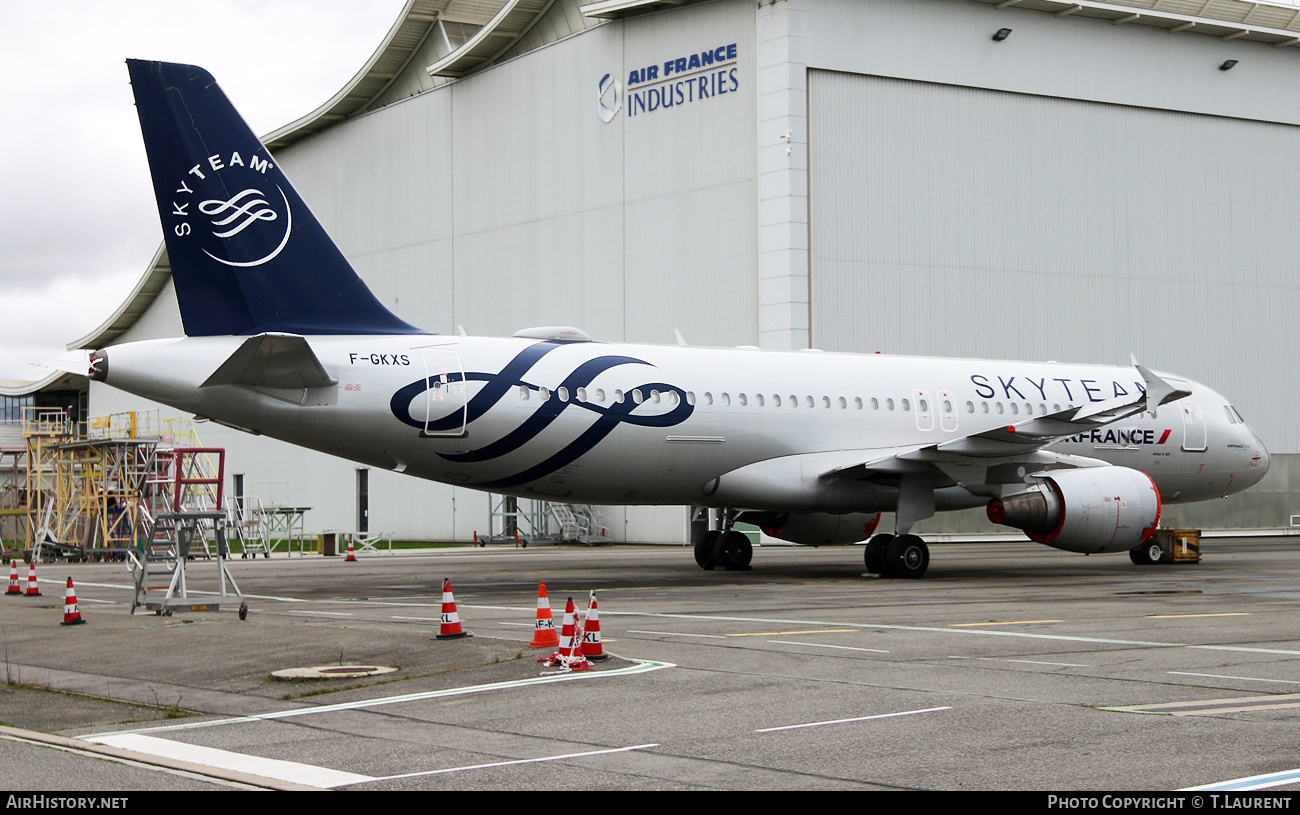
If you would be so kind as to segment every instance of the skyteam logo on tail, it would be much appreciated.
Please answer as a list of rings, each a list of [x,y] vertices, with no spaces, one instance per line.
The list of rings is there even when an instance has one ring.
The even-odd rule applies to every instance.
[[[173,197],[171,215],[179,220],[172,226],[176,238],[192,237],[207,256],[225,265],[240,268],[259,266],[273,259],[283,251],[292,233],[292,212],[286,193],[266,175],[273,166],[270,161],[254,153],[246,161],[238,150],[226,154],[215,154],[189,169],[180,180]],[[226,197],[208,197],[214,189],[229,192]]]

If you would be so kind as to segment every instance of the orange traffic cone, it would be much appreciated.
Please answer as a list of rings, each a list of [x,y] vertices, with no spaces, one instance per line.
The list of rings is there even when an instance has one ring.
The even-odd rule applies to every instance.
[[[351,540],[349,540],[347,549],[347,553],[345,558],[345,562],[357,562],[354,552],[353,544]]]
[[[601,638],[597,602],[593,592],[589,600],[589,607],[586,619],[581,648],[581,655],[590,661],[601,661],[607,659],[608,655],[604,653]]]
[[[555,627],[544,581],[540,581],[535,624],[535,635],[528,647],[537,648],[553,648],[558,646],[559,642]]]
[[[444,579],[440,633],[436,635],[436,639],[449,639],[471,636],[463,630],[459,619],[449,579]]]
[[[32,597],[41,595],[36,579],[35,572],[35,565],[34,560],[29,563],[28,581],[25,596]]]
[[[65,602],[64,619],[61,625],[70,625],[81,624],[85,622],[82,618],[80,613],[75,594],[72,578],[69,575],[65,594]]]
[[[573,640],[576,623],[576,614],[573,601],[570,596],[567,601],[562,621],[562,625],[558,647],[558,650],[547,657],[539,658],[539,662],[551,666],[565,658],[571,657],[573,652]]]
[[[11,560],[11,573],[9,583],[6,592],[6,596],[21,596],[22,592],[18,581],[17,560]]]

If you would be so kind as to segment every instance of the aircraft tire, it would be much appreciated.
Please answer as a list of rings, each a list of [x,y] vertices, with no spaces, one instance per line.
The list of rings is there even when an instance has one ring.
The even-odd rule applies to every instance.
[[[891,534],[880,534],[871,538],[866,545],[864,551],[864,565],[869,574],[882,574],[884,570],[884,557],[889,543],[895,538]]]
[[[884,574],[891,577],[910,579],[920,578],[927,571],[929,559],[928,547],[919,536],[904,534],[896,537],[887,547],[884,559],[885,569]]]
[[[750,570],[750,563],[752,559],[752,545],[748,537],[744,534],[733,530],[721,534],[717,539],[714,551],[714,561],[716,565],[728,570]]]
[[[1161,563],[1165,560],[1165,554],[1162,546],[1157,542],[1153,541],[1149,541],[1129,551],[1130,558],[1133,563],[1139,565],[1153,565]]]
[[[694,555],[698,566],[705,570],[713,570],[716,564],[714,555],[715,545],[721,534],[720,530],[708,530],[697,539],[694,545]]]

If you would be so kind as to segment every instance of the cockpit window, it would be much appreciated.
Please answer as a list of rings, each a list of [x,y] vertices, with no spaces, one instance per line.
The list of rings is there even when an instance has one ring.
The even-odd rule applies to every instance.
[[[1244,419],[1234,406],[1226,406],[1231,416],[1235,416],[1237,422],[1243,424],[1246,423]]]
[[[1225,405],[1224,408],[1225,412],[1230,423],[1234,424],[1238,423],[1238,419],[1235,415],[1235,413],[1231,407],[1232,406]]]

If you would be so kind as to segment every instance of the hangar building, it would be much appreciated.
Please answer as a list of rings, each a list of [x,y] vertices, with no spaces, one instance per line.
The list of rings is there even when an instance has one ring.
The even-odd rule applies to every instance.
[[[675,328],[692,344],[1125,364],[1132,352],[1147,366],[1192,377],[1230,396],[1275,455],[1267,480],[1246,493],[1206,505],[1167,508],[1167,522],[1208,528],[1279,528],[1300,510],[1300,430],[1287,421],[1300,397],[1291,323],[1297,302],[1289,222],[1300,201],[1300,12],[1295,7],[1229,0],[506,0],[411,0],[370,62],[320,110],[264,138],[306,200],[380,300],[408,322],[442,333],[508,335],[527,326],[573,324],[598,340],[673,343]],[[214,427],[202,439],[228,448],[228,471],[256,483],[285,483],[313,528],[355,528],[359,484],[368,489],[370,527],[413,539],[467,540],[485,526],[490,502],[479,493],[411,479]],[[182,334],[165,253],[160,250],[135,289],[106,324],[73,347]],[[615,540],[686,542],[688,522],[684,508],[611,508]],[[92,415],[145,407],[137,399],[92,382]],[[994,529],[976,512],[932,518],[918,532]]]

